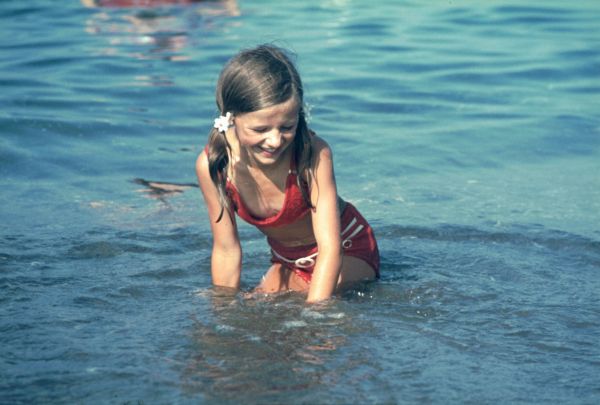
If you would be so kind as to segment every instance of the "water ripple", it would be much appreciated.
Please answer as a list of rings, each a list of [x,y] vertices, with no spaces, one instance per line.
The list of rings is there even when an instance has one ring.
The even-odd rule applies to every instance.
[[[241,16],[225,14],[221,2],[140,10],[125,8],[86,8],[76,1],[56,6],[41,0],[0,3],[0,23],[5,34],[0,49],[0,170],[2,181],[0,234],[0,378],[5,402],[196,402],[297,403],[597,402],[600,246],[597,163],[600,150],[598,113],[598,8],[594,1],[518,3],[383,1],[373,4],[336,0],[311,4],[239,3]],[[312,126],[334,146],[338,186],[343,197],[352,200],[373,223],[382,253],[382,279],[339,294],[322,306],[307,307],[301,294],[258,296],[249,293],[269,265],[268,247],[259,231],[239,225],[244,244],[243,292],[222,291],[210,285],[211,232],[198,189],[153,198],[130,179],[155,179],[185,185],[195,182],[194,160],[204,144],[215,114],[214,85],[222,64],[240,47],[274,40],[297,51],[308,102],[314,106]]]

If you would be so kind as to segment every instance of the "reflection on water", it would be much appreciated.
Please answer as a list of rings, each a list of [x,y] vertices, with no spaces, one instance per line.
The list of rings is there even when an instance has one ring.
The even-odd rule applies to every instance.
[[[101,52],[106,55],[118,54],[129,46],[145,47],[145,51],[133,50],[127,54],[137,59],[164,59],[172,61],[178,61],[189,60],[189,56],[184,54],[184,49],[189,43],[189,31],[201,25],[203,30],[210,29],[214,24],[209,17],[239,16],[240,12],[236,0],[210,1],[176,0],[82,0],[83,5],[90,8],[95,8],[99,11],[91,16],[86,23],[86,31],[91,34],[106,37],[110,46]]]
[[[190,334],[190,346],[186,352],[182,374],[183,385],[189,394],[203,393],[216,398],[239,398],[239,393],[244,391],[248,402],[271,400],[277,401],[278,395],[293,392],[301,397],[314,394],[313,390],[318,387],[333,388],[347,368],[337,362],[352,338],[369,330],[365,322],[348,313],[348,302],[334,301],[318,306],[306,307],[302,295],[284,294],[276,296],[252,296],[230,293],[212,289],[201,291],[198,296],[209,303],[211,311],[199,313],[199,318],[195,319]],[[345,362],[358,361],[353,355],[352,359],[346,358]]]

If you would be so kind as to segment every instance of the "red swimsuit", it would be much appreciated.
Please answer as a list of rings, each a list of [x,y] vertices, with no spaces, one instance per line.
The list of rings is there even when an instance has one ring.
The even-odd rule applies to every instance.
[[[297,175],[292,162],[286,181],[284,202],[281,210],[275,215],[264,219],[253,216],[248,210],[241,198],[237,190],[228,177],[226,187],[226,191],[232,202],[235,210],[240,218],[253,225],[260,228],[283,226],[294,222],[305,216],[310,210],[303,198],[302,193],[297,183]],[[304,181],[302,185],[308,189],[308,186]]]
[[[310,210],[303,197],[297,182],[297,173],[292,160],[291,167],[287,176],[283,207],[276,215],[266,218],[257,218],[250,213],[233,183],[228,179],[226,186],[226,191],[238,216],[247,222],[260,228],[283,226],[294,222],[305,216]],[[374,270],[377,278],[379,278],[379,266],[380,262],[378,248],[372,229],[368,223],[351,203],[346,204],[341,216],[341,232],[344,255],[360,258],[371,266]],[[314,268],[315,259],[318,253],[318,248],[315,242],[311,245],[288,247],[271,238],[267,239],[272,251],[272,263],[280,263],[293,271],[306,281],[310,282]],[[308,185],[304,181],[301,186],[305,187],[308,195]]]

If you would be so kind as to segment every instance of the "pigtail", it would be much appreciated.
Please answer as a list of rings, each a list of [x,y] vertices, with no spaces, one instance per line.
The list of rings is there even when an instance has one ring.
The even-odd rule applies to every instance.
[[[300,111],[298,124],[294,141],[294,154],[295,166],[298,173],[296,180],[304,200],[308,207],[315,209],[310,200],[309,187],[313,173],[312,169],[313,155],[313,151],[311,139],[311,133],[308,127],[305,116],[304,107],[302,107]]]
[[[221,210],[216,222],[221,220],[226,209],[230,214],[230,202],[226,192],[227,170],[231,148],[224,134],[220,132],[214,127],[209,134],[209,139],[207,147],[207,152],[209,172],[212,182],[217,188],[219,200],[221,204]]]

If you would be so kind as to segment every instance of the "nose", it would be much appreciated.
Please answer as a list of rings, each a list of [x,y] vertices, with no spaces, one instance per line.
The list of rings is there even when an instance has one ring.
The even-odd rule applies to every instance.
[[[269,133],[265,141],[265,145],[270,148],[278,148],[282,143],[282,136],[281,132],[277,129],[272,130],[274,131],[269,132]]]

